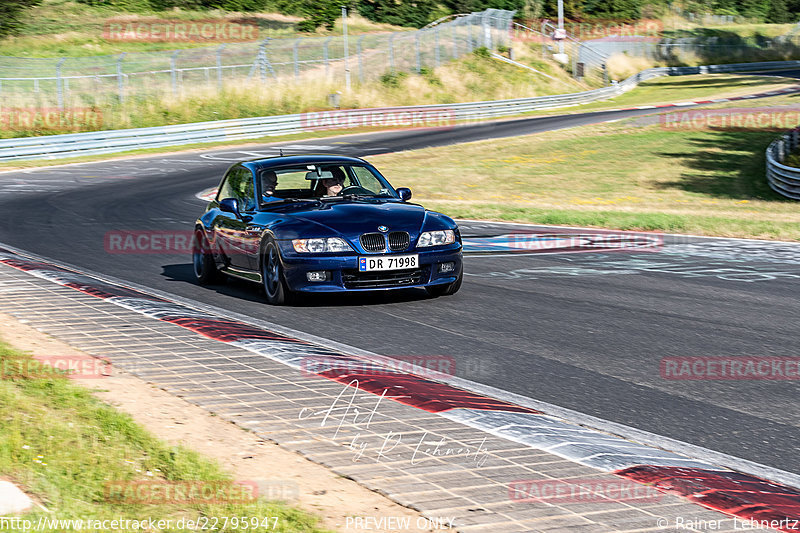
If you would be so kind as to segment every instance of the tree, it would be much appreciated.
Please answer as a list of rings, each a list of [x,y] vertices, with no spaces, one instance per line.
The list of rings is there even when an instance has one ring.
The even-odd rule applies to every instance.
[[[766,21],[772,23],[784,23],[792,21],[792,17],[788,9],[787,2],[786,0],[771,0],[771,1],[767,15]]]
[[[359,13],[371,20],[378,22],[406,26],[421,27],[438,17],[438,2],[434,0],[361,0],[358,4]],[[463,11],[451,11],[457,13]]]
[[[23,13],[25,9],[39,4],[42,0],[2,0],[0,3],[0,37],[18,33],[19,29],[22,25]]]
[[[301,31],[314,32],[318,27],[323,26],[328,30],[332,30],[336,20],[341,14],[341,6],[346,3],[336,0],[304,0],[302,4],[301,12],[305,19],[298,24],[298,29]]]

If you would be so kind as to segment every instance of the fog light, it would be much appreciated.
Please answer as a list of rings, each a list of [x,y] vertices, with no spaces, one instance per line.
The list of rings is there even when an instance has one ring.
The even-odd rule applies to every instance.
[[[328,278],[327,271],[313,271],[311,272],[307,272],[307,277],[308,281],[313,282],[317,282],[326,281]]]
[[[455,263],[453,262],[447,262],[445,263],[440,263],[438,269],[439,273],[444,273],[453,272],[455,269]]]

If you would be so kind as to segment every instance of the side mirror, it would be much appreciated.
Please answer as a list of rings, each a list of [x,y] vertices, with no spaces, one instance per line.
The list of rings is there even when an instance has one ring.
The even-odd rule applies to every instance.
[[[226,198],[220,201],[220,207],[219,205],[221,211],[231,213],[239,217],[241,216],[239,209],[238,200],[234,198]]]
[[[399,195],[401,200],[405,202],[406,201],[410,200],[412,196],[412,192],[409,188],[401,187],[402,188],[397,188],[396,190]]]

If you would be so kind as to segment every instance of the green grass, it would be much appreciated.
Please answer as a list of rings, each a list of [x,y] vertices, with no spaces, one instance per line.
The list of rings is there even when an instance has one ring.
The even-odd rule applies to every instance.
[[[33,377],[15,370],[29,357],[0,342],[0,364],[6,370],[0,382],[0,475],[16,482],[51,512],[47,513],[37,507],[23,517],[37,522],[40,517],[90,520],[151,518],[176,520],[182,517],[245,516],[280,517],[275,531],[321,533],[315,517],[282,503],[261,501],[241,504],[136,504],[108,501],[105,496],[106,482],[154,481],[232,481],[217,464],[186,448],[169,446],[151,435],[128,416],[97,400],[85,389],[58,375]],[[69,527],[43,528],[39,531],[70,531]],[[179,531],[174,526],[163,531]]]
[[[643,125],[635,119],[617,123],[577,128],[508,139],[486,141],[371,157],[394,185],[412,187],[415,198],[423,204],[456,217],[553,224],[790,240],[800,240],[800,211],[796,202],[784,199],[769,189],[766,182],[764,149],[779,134],[772,131],[700,130],[668,130],[658,125]]]
[[[764,92],[796,84],[792,79],[750,75],[710,74],[706,75],[672,76],[658,78],[641,83],[633,90],[614,98],[565,109],[564,113],[579,113],[645,105],[681,102],[735,96]],[[553,109],[531,113],[531,115],[554,115]],[[736,105],[742,106],[741,102]]]
[[[141,93],[129,96],[123,103],[118,102],[115,93],[75,95],[65,104],[66,108],[95,109],[94,117],[101,116],[101,129],[120,129],[306,112],[330,109],[326,96],[342,89],[341,82],[314,77],[299,84],[289,79],[265,84],[257,80],[235,85],[231,83],[219,92],[214,82],[210,86],[204,83],[190,85],[184,93],[176,96],[156,92],[154,86],[144,86]],[[470,54],[434,69],[424,69],[422,73],[407,73],[354,84],[351,91],[344,91],[341,96],[341,107],[347,109],[404,105],[441,104],[510,98],[580,91],[587,87],[571,80],[567,74],[550,64],[539,65],[558,78],[554,80],[532,75],[529,71],[489,58]],[[34,127],[0,129],[0,139],[71,132]],[[7,108],[55,107],[55,101],[33,103],[37,95],[25,93],[17,96],[8,96]],[[98,127],[95,119],[79,126],[81,131],[90,131]]]

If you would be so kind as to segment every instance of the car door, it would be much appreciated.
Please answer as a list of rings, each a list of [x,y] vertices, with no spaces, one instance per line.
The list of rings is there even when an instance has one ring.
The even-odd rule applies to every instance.
[[[239,202],[240,217],[233,213],[220,211],[215,221],[216,235],[218,239],[218,245],[228,259],[231,266],[237,269],[254,270],[254,261],[248,243],[252,240],[247,237],[252,230],[249,223],[255,211],[255,200],[252,171],[240,165],[236,165],[229,170],[217,196],[218,201],[228,198],[234,198]]]

